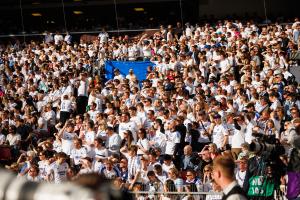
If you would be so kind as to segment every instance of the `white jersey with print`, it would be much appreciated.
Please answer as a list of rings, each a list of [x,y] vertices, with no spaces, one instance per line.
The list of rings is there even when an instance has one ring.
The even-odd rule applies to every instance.
[[[62,138],[62,151],[68,155],[70,155],[71,151],[74,147],[73,146],[73,139],[78,137],[76,133],[74,133],[64,132]]]
[[[65,181],[67,181],[67,171],[69,167],[69,165],[65,162],[61,164],[60,164],[56,162],[55,162],[49,167],[49,171],[48,175],[52,173],[53,173],[54,177],[54,182],[57,183],[61,183]]]
[[[213,130],[213,143],[215,143],[219,149],[220,148],[221,148],[223,144],[224,138],[226,136],[228,136],[228,131],[226,127],[222,124],[218,125],[216,125]]]
[[[61,103],[60,107],[60,111],[66,112],[70,112],[72,107],[72,102],[69,100],[62,100]]]
[[[81,149],[75,149],[75,148],[71,150],[70,159],[71,157],[74,161],[74,164],[77,165],[81,164],[80,163],[80,159],[83,158],[87,157],[87,149],[84,147],[79,148]]]

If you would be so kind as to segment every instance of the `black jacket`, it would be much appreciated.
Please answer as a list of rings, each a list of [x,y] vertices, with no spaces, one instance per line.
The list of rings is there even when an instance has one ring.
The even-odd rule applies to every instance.
[[[187,158],[187,156],[183,155],[181,158],[180,163],[180,167],[182,170],[186,170],[190,169],[195,170],[195,169],[199,163],[199,157],[197,153],[192,153],[192,155],[191,156]],[[186,161],[186,165],[185,163]]]

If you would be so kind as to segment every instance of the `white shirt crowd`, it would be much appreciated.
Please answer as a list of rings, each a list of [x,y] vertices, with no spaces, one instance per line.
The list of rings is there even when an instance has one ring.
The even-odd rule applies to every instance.
[[[0,144],[9,146],[12,150],[12,155],[15,162],[7,167],[30,180],[37,181],[47,181],[59,183],[76,178],[79,174],[98,173],[114,180],[116,185],[122,189],[156,191],[219,191],[211,180],[211,160],[221,152],[230,152],[233,158],[239,161],[248,158],[248,145],[255,139],[253,132],[275,137],[285,148],[287,158],[292,148],[297,147],[293,141],[300,137],[296,130],[300,123],[300,105],[298,84],[294,82],[289,68],[297,66],[300,43],[300,21],[296,18],[294,23],[285,25],[276,24],[260,26],[252,22],[228,21],[218,21],[215,25],[208,24],[194,27],[188,24],[184,28],[162,27],[153,35],[144,35],[139,38],[130,38],[129,36],[111,37],[104,31],[100,33],[97,40],[89,43],[72,41],[71,35],[51,34],[47,33],[43,42],[34,41],[24,44],[0,45],[1,88],[0,93]],[[109,60],[131,61],[142,60],[151,60],[155,66],[147,68],[147,80],[137,80],[133,68],[126,76],[115,69],[113,80],[104,80],[103,64]],[[87,97],[88,101],[85,114],[78,114],[77,97]],[[242,185],[246,168],[238,163],[237,174],[238,183]]]

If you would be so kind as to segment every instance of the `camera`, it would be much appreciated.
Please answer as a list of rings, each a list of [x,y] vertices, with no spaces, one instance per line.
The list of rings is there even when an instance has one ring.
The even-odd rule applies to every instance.
[[[266,143],[264,142],[252,142],[249,146],[249,151],[256,153],[265,152],[271,152],[275,149],[275,145]]]
[[[274,153],[274,155],[282,155],[285,153],[285,149],[275,137],[275,135],[269,136],[259,133],[253,133],[253,136],[256,137],[256,141],[251,142],[249,146],[249,150],[250,152],[254,152],[255,154],[268,153]]]

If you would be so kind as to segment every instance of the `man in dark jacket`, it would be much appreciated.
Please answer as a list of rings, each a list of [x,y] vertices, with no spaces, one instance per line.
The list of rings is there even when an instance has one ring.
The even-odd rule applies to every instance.
[[[192,147],[189,145],[188,145],[184,147],[184,154],[181,158],[180,163],[180,168],[185,171],[186,170],[191,169],[195,170],[199,162],[199,155],[198,157],[197,153],[193,153]]]

